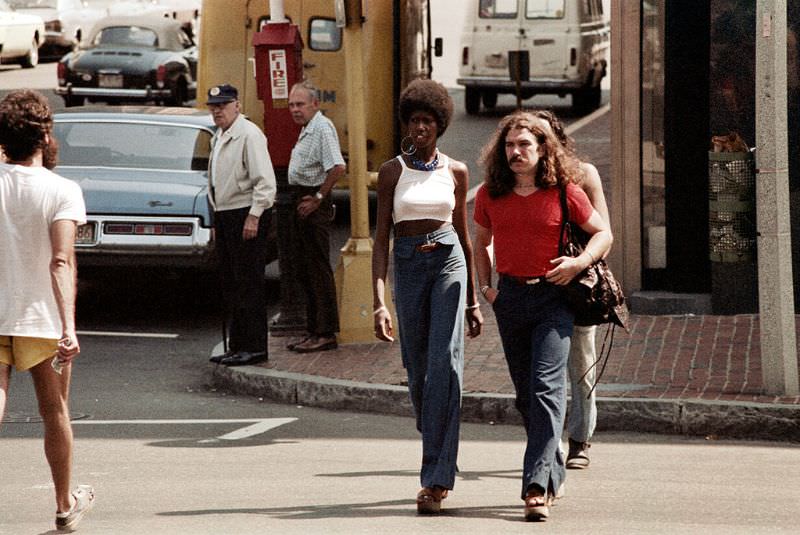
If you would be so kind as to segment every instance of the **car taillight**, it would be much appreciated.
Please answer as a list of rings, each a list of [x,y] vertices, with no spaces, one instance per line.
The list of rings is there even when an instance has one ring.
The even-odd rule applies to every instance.
[[[57,66],[57,78],[59,79],[59,83],[62,83],[66,78],[68,70],[65,62],[59,62]]]
[[[463,47],[462,52],[462,65],[464,65],[465,66],[469,64],[469,47]]]
[[[577,52],[576,48],[572,47],[570,50],[570,65],[574,67],[577,63]]]
[[[166,69],[165,65],[159,65],[156,71],[156,83],[159,88],[163,88],[165,84],[166,78]]]
[[[103,234],[127,235],[156,235],[179,236],[191,236],[193,231],[193,226],[189,223],[110,223],[104,223]]]

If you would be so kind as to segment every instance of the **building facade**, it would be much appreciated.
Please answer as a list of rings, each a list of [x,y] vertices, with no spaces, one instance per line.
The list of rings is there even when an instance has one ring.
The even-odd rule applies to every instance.
[[[713,135],[741,139],[750,149],[756,144],[756,36],[758,31],[755,0],[612,0],[612,126],[613,180],[610,194],[615,244],[611,263],[621,274],[628,294],[661,292],[672,295],[698,296],[683,312],[741,313],[758,311],[755,233],[755,176],[745,154],[740,162],[729,163],[729,156],[710,155]],[[800,90],[798,40],[800,29],[800,2],[787,2],[787,63],[790,195],[795,303],[800,301],[798,278],[800,271],[800,151],[797,147],[800,112]],[[731,169],[750,171],[739,175],[727,171]]]

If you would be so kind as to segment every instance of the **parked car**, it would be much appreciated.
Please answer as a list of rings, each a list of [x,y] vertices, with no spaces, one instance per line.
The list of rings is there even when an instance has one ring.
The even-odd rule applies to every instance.
[[[62,96],[67,107],[83,104],[87,98],[92,102],[103,101],[111,103],[126,101],[154,101],[159,104],[179,106],[196,97],[197,49],[193,41],[175,20],[155,16],[145,17],[110,17],[102,19],[92,30],[88,46],[63,56],[58,65],[58,86],[55,92]]]
[[[80,184],[86,201],[87,223],[77,230],[76,251],[80,267],[169,267],[208,270],[214,266],[213,253],[212,214],[207,199],[207,170],[211,141],[215,127],[208,113],[190,108],[129,107],[88,107],[66,110],[55,115],[54,134],[59,144],[59,164],[54,171]],[[277,257],[275,230],[273,224],[269,255],[270,262]]]
[[[105,16],[105,11],[90,7],[86,0],[6,0],[17,12],[38,16],[43,19],[45,28],[44,40],[39,52],[40,58],[60,58],[66,53],[74,49],[86,39],[93,25]]]
[[[18,63],[24,68],[33,68],[39,63],[39,48],[43,42],[45,34],[44,22],[41,17],[16,12],[5,0],[0,0],[0,63]]]

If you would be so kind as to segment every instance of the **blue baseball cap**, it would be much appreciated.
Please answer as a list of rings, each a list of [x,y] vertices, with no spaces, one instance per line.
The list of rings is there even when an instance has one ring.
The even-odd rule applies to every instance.
[[[220,84],[222,85],[212,86],[208,91],[208,95],[207,104],[217,104],[226,103],[238,100],[238,90],[234,87],[228,84]]]

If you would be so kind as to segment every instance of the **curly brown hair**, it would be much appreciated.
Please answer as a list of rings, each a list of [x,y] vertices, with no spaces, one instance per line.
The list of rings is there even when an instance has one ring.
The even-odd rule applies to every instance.
[[[416,111],[423,111],[431,113],[436,118],[437,126],[437,137],[441,137],[447,129],[453,113],[453,102],[446,88],[440,83],[427,79],[415,79],[409,83],[407,87],[400,93],[398,110],[401,122],[404,126],[408,125],[411,115]]]
[[[516,183],[515,176],[509,165],[505,150],[505,140],[510,131],[516,129],[526,129],[532,133],[540,147],[541,153],[535,176],[535,185],[540,188],[547,188],[553,186],[562,186],[569,182],[575,182],[580,175],[579,161],[560,143],[553,130],[543,119],[528,111],[517,111],[503,118],[489,142],[483,147],[479,162],[485,169],[485,181],[490,198],[498,198],[512,191]]]
[[[16,90],[8,94],[0,103],[0,144],[6,157],[10,161],[25,161],[29,159],[39,150],[45,151],[48,145],[47,141],[52,132],[53,124],[53,117],[51,108],[46,98],[40,93],[30,90]]]
[[[574,140],[566,134],[562,123],[554,112],[547,110],[532,110],[531,113],[535,116],[546,121],[553,131],[560,143],[571,153],[575,153]]]

